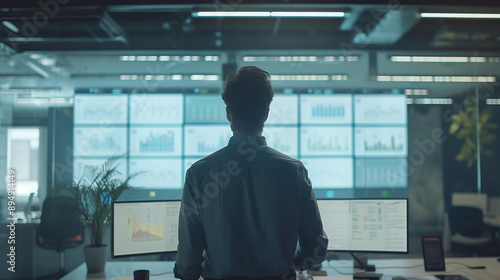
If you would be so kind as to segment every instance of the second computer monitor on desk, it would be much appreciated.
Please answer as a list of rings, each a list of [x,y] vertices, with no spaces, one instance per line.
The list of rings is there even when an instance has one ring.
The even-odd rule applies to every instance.
[[[178,224],[181,201],[177,200],[173,201],[121,201],[113,202],[112,225],[112,253],[113,257],[163,253],[173,252],[177,251],[178,239]]]
[[[375,252],[408,253],[408,222],[407,199],[333,199],[331,200],[318,200],[318,204],[325,232],[329,238],[328,250],[333,251],[364,252]]]

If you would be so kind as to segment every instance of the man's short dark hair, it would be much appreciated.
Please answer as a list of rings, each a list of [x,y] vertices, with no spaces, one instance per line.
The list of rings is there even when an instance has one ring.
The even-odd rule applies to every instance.
[[[245,66],[237,71],[233,72],[227,77],[224,90],[222,94],[222,98],[230,110],[232,117],[232,129],[235,130],[248,133],[253,133],[261,131],[263,129],[266,113],[273,98],[274,94],[269,73],[255,66]]]

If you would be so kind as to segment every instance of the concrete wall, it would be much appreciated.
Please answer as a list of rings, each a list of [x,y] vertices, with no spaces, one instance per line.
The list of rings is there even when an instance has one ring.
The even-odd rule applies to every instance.
[[[441,126],[441,106],[422,106],[416,105],[408,107],[408,132],[409,136],[408,147],[409,156],[408,161],[409,172],[408,181],[409,213],[409,229],[411,233],[418,234],[425,234],[431,232],[441,232],[443,223],[444,203],[443,170],[442,143],[448,136]]]

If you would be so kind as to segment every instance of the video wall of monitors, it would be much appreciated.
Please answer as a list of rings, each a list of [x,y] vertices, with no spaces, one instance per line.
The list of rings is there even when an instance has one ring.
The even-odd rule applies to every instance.
[[[270,113],[263,132],[269,146],[302,161],[308,170],[317,198],[384,197],[407,197],[407,105],[405,96],[394,94],[276,94],[271,104]],[[173,196],[180,195],[186,170],[197,160],[227,145],[232,133],[226,117],[225,105],[219,94],[75,94],[74,112],[74,180],[79,179],[85,171],[101,165],[109,156],[127,154],[119,169],[124,175],[141,173],[130,182],[133,186],[159,190],[177,190]]]

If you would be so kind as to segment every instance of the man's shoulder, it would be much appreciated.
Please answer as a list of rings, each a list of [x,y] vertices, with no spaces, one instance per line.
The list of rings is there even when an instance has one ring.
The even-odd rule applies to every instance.
[[[231,147],[227,146],[219,150],[200,159],[191,165],[189,169],[196,170],[201,170],[205,168],[211,168],[220,165],[221,161],[223,163],[229,160],[235,160],[237,161],[245,159],[247,162],[248,159],[241,155]],[[256,150],[255,156],[259,155],[263,161],[268,163],[274,166],[287,166],[291,168],[304,168],[303,163],[299,160],[281,152],[272,148],[268,146],[263,146],[266,148]]]
[[[227,152],[227,147],[224,147],[200,159],[193,163],[189,169],[195,169],[202,168],[205,166],[210,166],[216,161],[222,160],[220,159],[224,157]]]
[[[272,148],[268,146],[267,148],[269,159],[273,161],[278,164],[288,165],[296,167],[303,167],[303,163],[299,160],[281,152]]]

